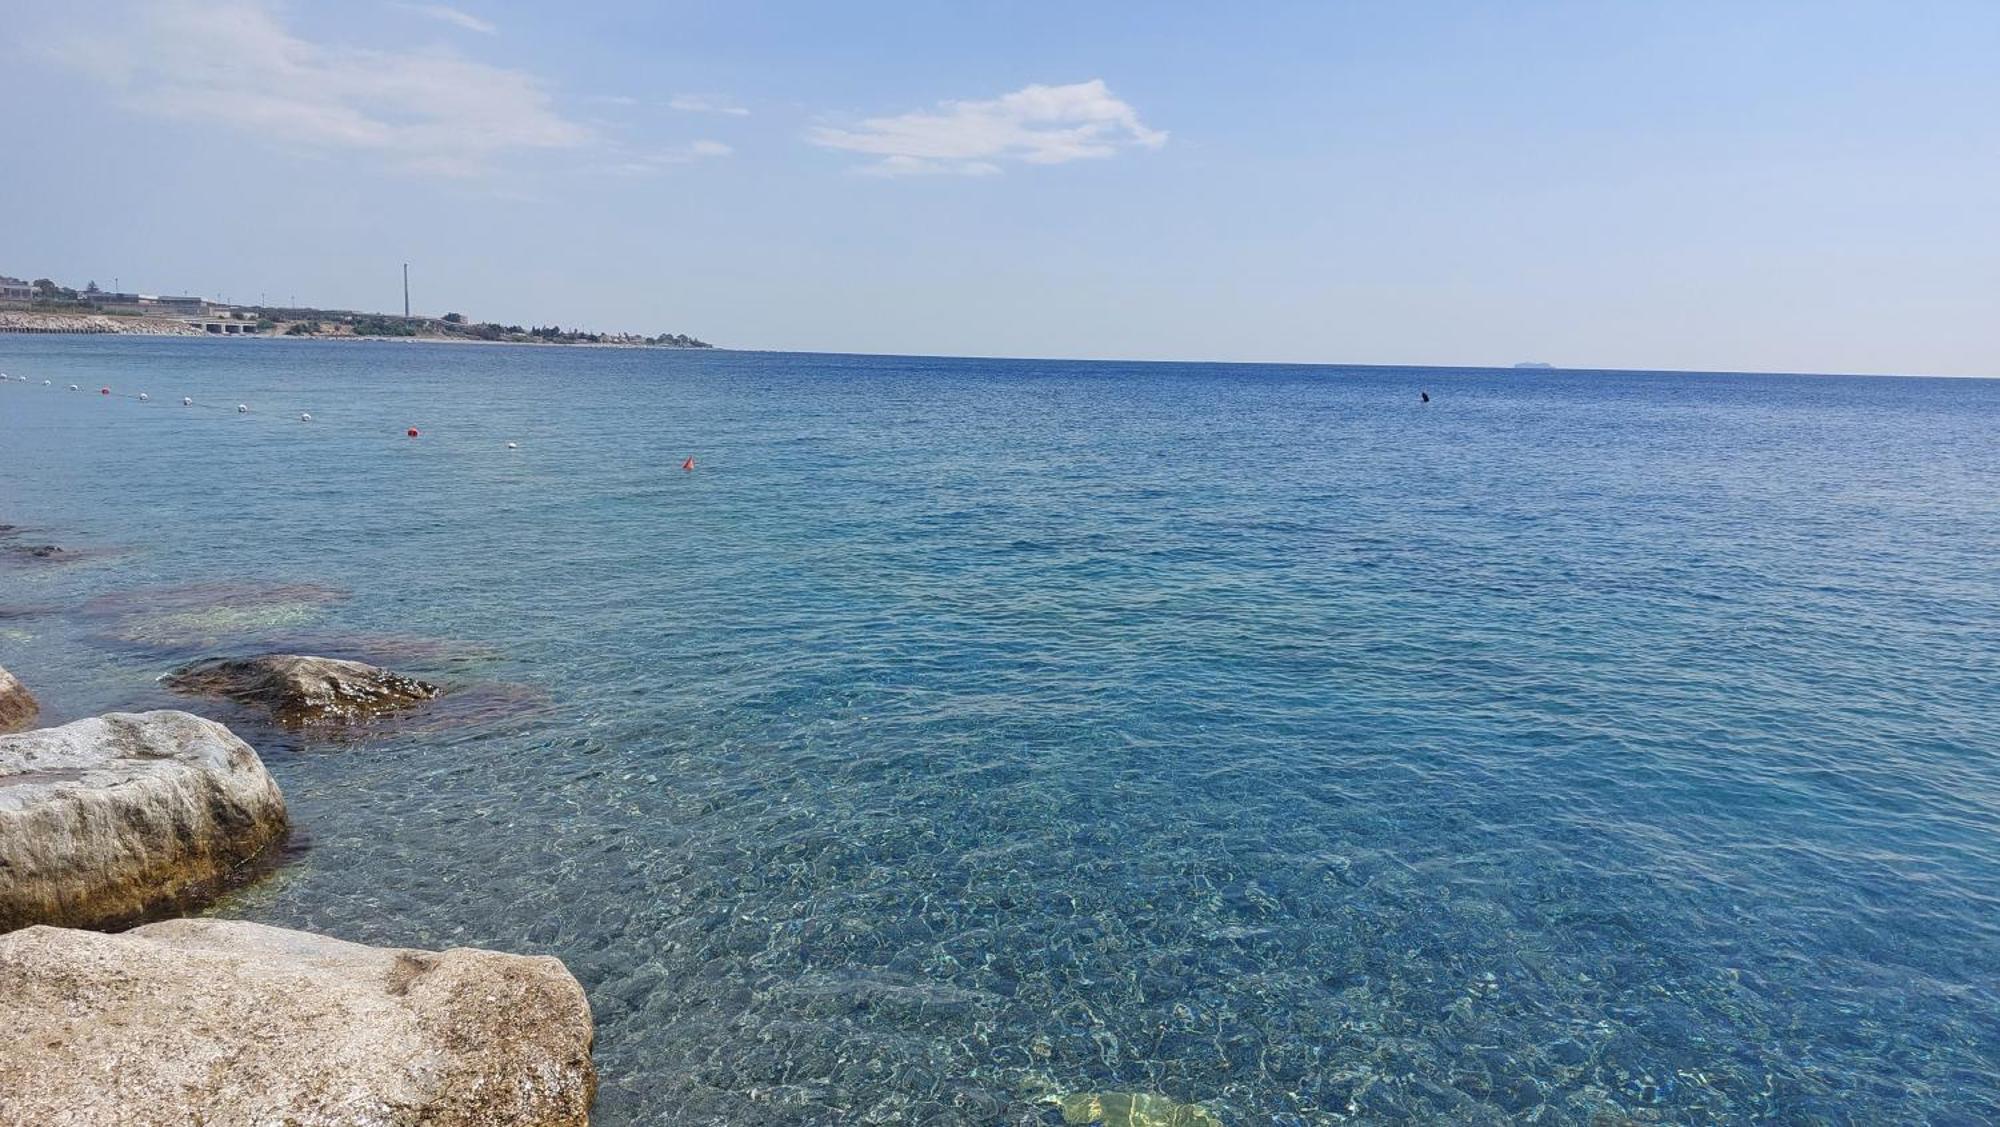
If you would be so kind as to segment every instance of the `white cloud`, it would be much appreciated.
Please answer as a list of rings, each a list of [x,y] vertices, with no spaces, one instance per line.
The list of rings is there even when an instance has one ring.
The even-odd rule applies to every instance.
[[[417,14],[456,26],[462,29],[488,35],[496,34],[498,29],[494,24],[464,11],[441,4],[424,4],[404,3],[397,6]]]
[[[865,120],[853,129],[821,127],[809,137],[817,145],[879,158],[862,169],[880,175],[940,174],[989,175],[1001,171],[1001,160],[1050,165],[1081,159],[1107,157],[1126,147],[1159,148],[1169,135],[1143,126],[1135,109],[1112,94],[1102,79],[1060,86],[1033,85],[988,101],[945,101],[935,110]]]
[[[671,109],[684,112],[713,113],[734,116],[749,116],[750,111],[727,100],[705,95],[681,94],[673,97],[668,104]]]
[[[249,133],[269,143],[318,151],[374,153],[400,168],[446,175],[472,175],[487,170],[500,156],[525,151],[581,148],[600,143],[592,130],[559,114],[545,85],[532,74],[472,61],[447,50],[388,51],[312,43],[290,32],[260,0],[167,0],[137,6],[130,18],[114,18],[54,48],[56,58],[110,90],[121,103],[145,113]]]

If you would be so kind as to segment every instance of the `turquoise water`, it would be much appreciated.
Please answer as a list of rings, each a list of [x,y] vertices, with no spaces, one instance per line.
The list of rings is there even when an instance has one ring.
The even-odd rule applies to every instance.
[[[0,337],[0,438],[0,520],[77,551],[74,563],[0,557],[0,661],[37,688],[52,719],[173,702],[152,679],[182,659],[282,645],[388,660],[451,685],[459,705],[341,742],[303,742],[241,722],[286,791],[300,832],[285,866],[217,911],[381,944],[471,944],[560,955],[589,989],[597,1020],[601,1123],[1050,1123],[1049,1092],[1149,1090],[1206,1105],[1226,1123],[1713,1121],[1986,1123],[2000,1114],[2000,382],[1075,363],[286,342]]]

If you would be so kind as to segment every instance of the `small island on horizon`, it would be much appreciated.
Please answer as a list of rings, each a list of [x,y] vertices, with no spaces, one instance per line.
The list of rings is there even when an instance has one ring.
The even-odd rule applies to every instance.
[[[474,320],[456,311],[437,316],[367,312],[293,305],[234,305],[197,296],[166,296],[102,290],[93,280],[80,290],[62,286],[47,277],[28,282],[0,274],[0,332],[307,338],[324,339],[402,339],[483,343],[556,344],[709,349],[714,345],[684,333],[618,333]]]

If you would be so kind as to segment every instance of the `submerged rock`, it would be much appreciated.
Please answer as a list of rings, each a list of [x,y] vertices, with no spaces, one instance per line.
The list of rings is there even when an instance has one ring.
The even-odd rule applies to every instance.
[[[31,727],[39,711],[39,704],[19,680],[4,668],[0,666],[0,734],[19,731]]]
[[[1162,1095],[1144,1092],[1072,1093],[1059,1098],[1058,1105],[1065,1123],[1075,1125],[1099,1124],[1105,1127],[1222,1127],[1221,1120],[1198,1104],[1182,1104]]]
[[[0,738],[0,932],[40,922],[70,926],[108,926],[165,908],[186,905],[219,888],[234,871],[283,836],[288,825],[283,799],[255,752],[221,725],[180,711],[157,711],[139,714],[120,713]]]
[[[352,724],[406,709],[436,697],[440,691],[435,685],[360,662],[290,654],[272,654],[240,659],[220,659],[198,662],[173,671],[164,679],[170,688],[183,693],[223,697],[265,710],[277,723],[291,728]]]
[[[266,638],[278,632],[297,631],[321,617],[325,607],[348,597],[344,590],[314,583],[205,583],[186,585],[138,588],[92,598],[80,610],[82,617],[102,623],[97,632],[101,640],[163,653],[185,654],[224,645],[241,646],[246,638]]]
[[[595,1087],[590,1011],[583,990],[558,960],[463,948],[437,952],[373,947],[240,921],[175,920],[112,935],[37,926],[0,937],[0,1122],[159,1125],[191,1122],[433,1126],[586,1125]]]

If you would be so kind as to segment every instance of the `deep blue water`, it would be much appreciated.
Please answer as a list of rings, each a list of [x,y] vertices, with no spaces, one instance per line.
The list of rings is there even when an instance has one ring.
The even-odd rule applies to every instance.
[[[604,1123],[1047,1123],[1049,1092],[1155,1090],[1241,1125],[1392,1121],[1982,1123],[2000,1119],[2000,381],[1118,364],[290,342],[0,337],[0,437],[0,521],[90,555],[66,565],[0,558],[0,661],[39,691],[50,719],[173,702],[152,679],[185,658],[283,645],[389,659],[481,703],[328,745],[247,728],[289,798],[300,835],[288,865],[216,910],[372,943],[489,946],[560,955],[591,991]]]

